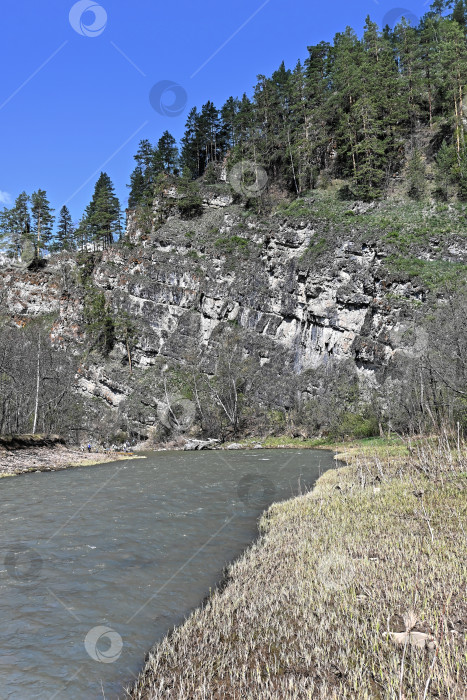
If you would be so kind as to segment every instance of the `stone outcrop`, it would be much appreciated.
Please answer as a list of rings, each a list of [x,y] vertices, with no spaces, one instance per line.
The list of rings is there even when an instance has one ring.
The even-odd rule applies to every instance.
[[[147,370],[175,363],[188,364],[202,355],[202,370],[213,375],[226,328],[236,328],[242,333],[243,355],[258,364],[264,380],[258,399],[284,407],[291,404],[295,392],[312,392],[311,372],[350,360],[367,383],[378,382],[397,357],[421,351],[427,338],[417,322],[417,307],[425,301],[426,291],[418,283],[388,273],[385,263],[387,252],[381,242],[372,242],[350,228],[343,232],[311,220],[297,221],[277,216],[264,219],[246,216],[244,209],[215,195],[205,200],[205,212],[199,219],[184,221],[174,214],[154,232],[142,234],[133,213],[129,217],[127,241],[98,254],[91,275],[93,286],[103,292],[116,318],[124,312],[138,325],[132,354],[133,372],[130,382],[124,344],[120,341],[104,363],[90,357],[82,362],[77,379],[77,389],[85,396],[96,397],[113,409],[124,405]],[[69,347],[71,352],[82,353],[85,336],[83,321],[83,289],[80,285],[76,258],[63,255],[50,260],[44,269],[34,271],[5,267],[0,270],[3,312],[20,324],[37,315],[49,314],[54,320],[51,336],[56,346]],[[142,432],[156,421],[158,396],[149,402]],[[304,378],[298,387],[291,378]]]
[[[209,450],[216,449],[221,441],[217,439],[202,440],[190,439],[184,445],[183,449],[186,451],[192,451]]]

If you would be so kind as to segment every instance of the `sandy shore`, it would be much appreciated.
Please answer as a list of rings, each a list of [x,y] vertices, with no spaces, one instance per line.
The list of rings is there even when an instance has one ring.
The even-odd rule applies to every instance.
[[[133,453],[118,452],[104,453],[93,452],[84,454],[80,449],[67,447],[63,445],[53,447],[35,447],[6,451],[0,451],[0,477],[13,476],[31,472],[56,471],[78,466],[94,465],[121,460],[144,458]]]

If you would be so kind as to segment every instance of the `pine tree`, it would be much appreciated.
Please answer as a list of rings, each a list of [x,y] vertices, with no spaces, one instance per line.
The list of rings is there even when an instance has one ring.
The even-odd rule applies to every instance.
[[[426,168],[421,151],[417,148],[415,148],[409,161],[407,179],[407,192],[410,197],[415,200],[420,200],[426,192]]]
[[[329,145],[332,140],[330,126],[330,116],[331,112],[329,108],[330,92],[329,88],[330,44],[325,41],[307,48],[309,55],[305,62],[304,71],[304,84],[303,88],[297,83],[300,78],[298,73],[295,81],[297,98],[304,114],[301,123],[301,132],[297,136],[302,145],[303,179],[306,187],[313,189],[316,185],[319,172],[326,166]]]
[[[426,100],[428,111],[428,120],[430,127],[433,127],[433,120],[435,112],[437,109],[437,96],[441,80],[439,68],[439,33],[438,29],[439,17],[432,14],[423,18],[420,25],[420,47],[419,58],[422,69],[422,86],[424,99],[422,103],[426,111],[425,102]]]
[[[45,190],[39,189],[31,195],[31,210],[32,226],[31,230],[35,249],[35,257],[40,258],[44,250],[47,249],[52,240],[52,236],[54,220],[53,212]]]
[[[75,231],[71,215],[66,205],[63,205],[60,211],[57,228],[56,239],[54,245],[54,249],[60,251],[64,250],[66,251],[70,251],[74,250],[76,246],[75,239]]]
[[[212,102],[208,101],[202,108],[198,123],[199,133],[202,149],[202,172],[199,174],[203,174],[209,162],[217,162],[222,158],[224,150],[224,145],[222,135],[222,123],[220,117],[219,112]]]
[[[9,209],[5,207],[1,213],[0,211],[0,240],[3,250],[10,256],[16,260],[20,260],[23,248],[21,232],[16,227],[15,223],[14,208]]]
[[[27,205],[28,198],[26,194],[22,193],[17,199],[14,207],[9,209],[5,207],[0,214],[0,232],[1,241],[4,246],[7,253],[16,260],[20,260],[21,258],[26,236],[29,232],[30,227],[29,212]],[[21,222],[24,215],[27,217],[27,225],[25,220]],[[19,214],[23,210],[23,217]]]
[[[359,174],[356,148],[359,138],[355,108],[357,102],[362,93],[361,74],[361,64],[363,56],[362,46],[353,30],[347,28],[345,32],[336,35],[329,57],[332,92],[329,103],[329,108],[334,114],[332,122],[332,130],[337,155],[336,168],[339,175],[356,180]]]
[[[175,173],[178,163],[178,150],[175,138],[166,130],[162,135],[157,144],[157,153],[163,170],[170,174]]]
[[[202,176],[209,162],[219,162],[224,155],[226,147],[224,138],[225,130],[218,111],[212,102],[208,101],[202,108],[200,114],[195,107],[189,113],[182,142],[181,161],[182,171],[190,171],[196,177]]]
[[[88,283],[85,286],[84,307],[83,312],[87,334],[91,343],[91,347],[106,355],[112,350],[115,342],[115,320],[112,314],[103,292],[97,289],[93,285]]]
[[[465,148],[463,103],[465,87],[464,83],[467,70],[467,49],[463,29],[457,22],[444,18],[440,22],[440,69],[442,73],[442,81],[445,88],[446,104],[446,111],[451,113],[451,122],[454,134],[454,141],[458,166],[461,167],[463,160]]]
[[[185,131],[181,141],[182,145],[181,156],[182,173],[189,172],[195,178],[199,177],[203,172],[202,167],[200,138],[200,116],[195,106],[190,110],[185,127]]]
[[[31,229],[31,219],[28,205],[30,200],[29,196],[24,191],[16,198],[14,206],[10,209],[5,208],[1,214],[0,224],[2,228],[7,251],[9,255],[18,260],[22,259],[24,248],[32,246]]]
[[[6,243],[9,243],[11,236],[11,210],[5,207],[0,213],[0,243],[2,246]]]
[[[363,199],[372,199],[380,196],[386,173],[392,169],[392,157],[395,145],[391,139],[391,131],[398,106],[390,101],[397,92],[396,87],[397,75],[392,56],[392,52],[385,37],[381,35],[376,24],[367,17],[362,45],[364,50],[361,58],[360,73],[362,91],[355,105],[354,113],[357,117],[359,126],[358,139],[355,149],[357,155],[358,171],[354,187],[355,193]],[[384,91],[380,88],[384,84]]]
[[[252,101],[248,97],[245,93],[244,93],[240,102],[237,117],[237,121],[239,132],[239,145],[241,154],[244,155],[248,154],[249,145],[253,140],[255,133],[255,127],[257,119]]]
[[[436,193],[438,197],[444,200],[448,199],[450,192],[450,185],[452,181],[452,176],[453,170],[456,160],[455,148],[444,141],[443,142],[436,156],[436,169],[435,173],[437,190],[436,188]]]
[[[291,71],[286,69],[283,62],[269,79],[262,75],[258,76],[258,82],[255,88],[254,102],[257,127],[254,132],[252,140],[254,151],[252,160],[256,163],[266,163],[275,180],[283,179],[288,185],[293,181],[292,174],[293,154],[290,144],[290,120],[291,116],[292,80]],[[257,139],[260,132],[262,139]]]
[[[456,0],[454,7],[453,6],[452,19],[455,20],[463,29],[465,35],[467,32],[467,0]]]
[[[395,92],[391,89],[391,95],[400,95],[402,99],[397,106],[399,122],[403,121],[408,124],[412,138],[423,113],[423,96],[424,88],[423,63],[421,59],[422,50],[419,30],[410,26],[404,18],[394,29],[393,40],[398,56],[399,80],[394,84]],[[397,92],[397,83],[399,83],[400,88]]]
[[[130,177],[130,192],[128,200],[128,207],[134,210],[144,197],[145,193],[145,181],[143,171],[140,165],[137,165]]]
[[[459,200],[464,202],[467,201],[467,155],[464,150],[464,152],[461,157],[460,162],[457,159],[453,169],[453,178],[457,186],[457,196]]]
[[[74,234],[77,247],[81,252],[92,250],[92,234],[90,222],[90,205],[88,205],[79,222]]]
[[[193,181],[190,171],[185,170],[183,175],[178,182],[178,192],[184,196],[179,200],[178,205],[181,216],[186,219],[194,218],[201,215],[203,211],[203,203],[197,183]]]
[[[237,98],[229,97],[221,109],[222,133],[222,139],[226,149],[227,150],[234,148],[238,142],[238,131],[237,118],[240,102]]]
[[[153,189],[158,174],[164,170],[164,166],[158,148],[153,147],[148,140],[142,140],[135,156],[136,166],[130,177],[130,191],[128,203],[129,208],[135,209],[139,204],[146,205],[148,201],[153,199]],[[169,136],[168,132],[164,132]]]
[[[114,241],[116,235],[121,235],[121,214],[120,205],[118,199],[115,195],[113,185],[108,175],[102,172],[99,177],[96,183],[92,199],[85,211],[84,217],[79,228],[79,236],[81,237],[84,247],[91,242],[95,250],[108,248]]]

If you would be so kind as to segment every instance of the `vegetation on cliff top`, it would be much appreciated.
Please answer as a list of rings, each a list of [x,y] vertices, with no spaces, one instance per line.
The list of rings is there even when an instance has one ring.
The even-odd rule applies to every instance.
[[[283,63],[270,77],[259,75],[252,96],[230,97],[220,109],[211,102],[190,111],[179,149],[173,136],[166,130],[154,144],[143,139],[135,156],[136,166],[130,177],[128,206],[145,216],[151,208],[163,175],[186,180],[203,177],[206,184],[215,184],[223,168],[229,173],[238,162],[247,163],[246,178],[259,168],[266,173],[267,186],[246,197],[257,210],[266,211],[279,193],[298,197],[336,181],[340,183],[337,195],[340,199],[372,201],[402,192],[413,200],[465,201],[467,197],[467,157],[465,133],[465,76],[467,69],[467,8],[464,0],[436,0],[415,27],[403,20],[394,27],[379,27],[368,17],[360,37],[349,27],[335,36],[333,43],[323,41],[308,48],[308,59],[288,70]],[[32,210],[28,212],[28,195],[22,192],[11,209],[4,209],[0,218],[1,235],[11,255],[22,256],[31,245],[35,255],[78,247],[106,248],[120,235],[120,206],[107,173],[100,173],[92,199],[78,225],[72,225],[67,208],[61,210],[58,232],[52,236],[53,212],[43,189],[31,195]],[[202,202],[195,190],[187,192],[179,206],[190,216],[198,214]]]
[[[227,158],[227,168],[245,159],[265,168],[272,184],[299,196],[334,177],[346,179],[339,195],[345,199],[375,200],[390,189],[393,179],[404,173],[407,194],[417,200],[430,192],[444,200],[456,193],[462,200],[466,195],[466,158],[464,134],[464,79],[467,62],[465,3],[436,1],[415,28],[403,20],[392,29],[387,26],[381,32],[368,16],[361,39],[349,27],[335,36],[333,43],[324,42],[308,47],[308,58],[291,70],[283,64],[269,77],[260,74],[251,99],[245,93],[241,99],[230,97],[219,110],[210,100],[199,110],[194,107],[189,114],[179,158],[174,139],[166,132],[154,147],[144,140],[136,156],[137,165],[131,180],[130,207],[138,205],[150,189],[158,173],[189,169],[193,176],[213,176],[215,165]]]

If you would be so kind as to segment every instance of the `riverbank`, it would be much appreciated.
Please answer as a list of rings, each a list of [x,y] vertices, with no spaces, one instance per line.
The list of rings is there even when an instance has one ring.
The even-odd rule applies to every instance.
[[[125,452],[84,452],[80,449],[66,446],[61,439],[53,438],[43,438],[39,436],[18,436],[8,441],[4,440],[0,448],[0,478],[5,477],[17,476],[22,474],[34,472],[51,472],[81,466],[89,466],[124,460],[143,458],[143,456]]]
[[[206,698],[285,700],[311,697],[326,700],[345,698],[465,698],[467,691],[467,601],[465,596],[467,549],[467,460],[465,446],[449,446],[446,440],[420,441],[407,445],[377,440],[338,446],[338,454],[345,457],[348,465],[325,473],[310,494],[271,507],[260,521],[261,537],[230,569],[222,586],[187,621],[152,650],[140,678],[127,695],[134,700]]]
[[[150,449],[146,443],[140,443],[134,448],[134,452],[120,452],[116,451],[102,452],[83,452],[80,448],[70,447],[65,444],[64,440],[56,436],[48,437],[37,435],[0,436],[0,477],[16,476],[26,473],[48,471],[57,471],[73,467],[97,465],[115,461],[145,458],[137,452]],[[254,447],[259,447],[263,449],[284,448],[291,448],[312,449],[318,447],[330,448],[331,444],[321,439],[305,440],[285,437],[256,440],[249,439],[234,443],[221,444],[216,441],[194,441],[204,444],[203,449],[217,449],[221,450],[238,449],[250,449]],[[187,440],[186,439],[153,445],[150,451],[178,451],[186,449]]]

